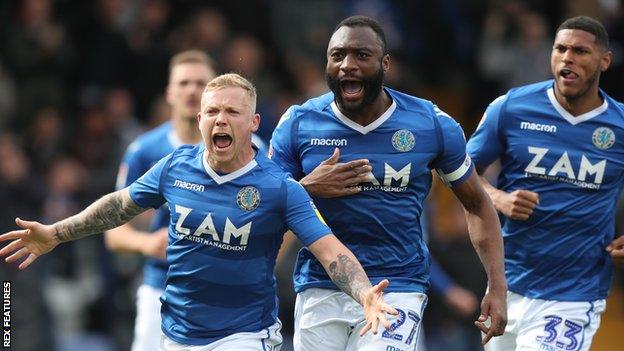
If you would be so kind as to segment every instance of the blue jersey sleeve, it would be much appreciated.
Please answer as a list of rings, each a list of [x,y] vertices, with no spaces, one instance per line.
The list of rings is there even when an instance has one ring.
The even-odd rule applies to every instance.
[[[453,280],[442,268],[434,257],[431,257],[430,276],[430,281],[432,289],[442,295],[446,294],[454,284]]]
[[[484,114],[479,125],[467,144],[467,151],[476,167],[479,169],[484,169],[496,160],[503,151],[503,147],[499,133],[499,123],[501,112],[506,100],[506,94],[496,99],[489,105]]]
[[[286,200],[286,224],[301,241],[306,247],[327,234],[331,234],[331,230],[326,224],[320,213],[303,187],[299,183],[292,179],[288,179],[286,182],[287,199]]]
[[[302,176],[302,170],[297,149],[297,135],[295,117],[296,108],[291,107],[284,113],[279,122],[272,135],[269,148],[269,158],[275,162],[285,171],[291,174],[294,179],[300,180]]]
[[[127,148],[119,168],[116,183],[116,190],[120,190],[127,187],[144,174],[147,168],[143,159],[143,155],[141,145],[139,141],[133,141]]]
[[[441,150],[433,165],[437,172],[445,183],[452,186],[457,186],[467,179],[471,175],[474,168],[469,157],[466,153],[466,140],[461,126],[450,116],[438,108],[434,106],[436,116],[439,127],[439,138],[441,142]]]
[[[169,166],[172,155],[168,155],[162,159],[143,175],[129,186],[130,196],[136,204],[144,208],[151,207],[156,209],[163,205],[166,201],[162,193],[162,177],[164,169]]]

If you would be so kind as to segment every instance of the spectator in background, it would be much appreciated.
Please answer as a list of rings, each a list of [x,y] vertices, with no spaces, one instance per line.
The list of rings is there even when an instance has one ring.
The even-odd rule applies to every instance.
[[[50,327],[51,323],[48,308],[43,296],[45,281],[45,264],[26,274],[17,274],[14,268],[4,265],[0,266],[0,280],[11,282],[11,334],[12,350],[27,351],[38,351],[50,348],[53,343],[52,335],[56,330]],[[15,216],[20,213],[25,213],[36,218],[40,217],[45,188],[37,174],[31,167],[31,163],[23,149],[14,135],[3,132],[0,136],[0,200],[0,228],[7,228],[13,225]]]
[[[263,94],[258,97],[257,108],[259,113],[263,116],[272,116],[267,118],[267,125],[259,129],[258,133],[262,138],[266,140],[270,138],[270,134],[275,124],[274,118],[277,114],[273,105],[276,92],[276,86],[278,82],[275,78],[275,73],[267,66],[267,54],[259,41],[253,37],[248,35],[238,35],[232,37],[225,48],[222,59],[224,70],[228,72],[236,72],[246,77],[256,85]]]
[[[58,109],[50,106],[42,108],[35,113],[32,124],[28,128],[25,134],[30,142],[25,146],[32,163],[32,169],[41,175],[45,174],[51,166],[66,150],[66,141],[70,132],[63,117]]]
[[[171,55],[172,49],[166,37],[169,33],[167,25],[172,16],[169,2],[165,0],[148,0],[140,2],[138,18],[132,29],[126,33],[126,37],[135,62],[134,81],[131,85],[131,91],[135,96],[137,116],[153,116],[148,109],[153,100],[162,94],[162,87],[167,84],[168,78],[166,69]]]
[[[111,341],[105,336],[106,328],[111,322],[107,314],[92,316],[92,311],[97,310],[96,306],[108,292],[103,287],[104,282],[99,270],[102,257],[99,250],[101,243],[96,237],[79,242],[73,242],[59,250],[58,255],[48,258],[44,294],[49,306],[53,324],[57,327],[54,329],[55,345],[58,350],[78,351],[86,343],[90,344],[90,351],[111,350]],[[88,200],[87,184],[87,170],[77,159],[65,156],[59,158],[49,166],[46,178],[46,189],[48,190],[43,202],[41,218],[46,221],[55,221],[79,211]],[[101,328],[91,329],[88,322],[93,318],[99,319]]]
[[[71,142],[71,146],[72,154],[76,156],[82,164],[89,169],[88,185],[86,186],[87,198],[93,199],[98,197],[108,189],[111,189],[114,185],[116,163],[122,152],[123,145],[121,144],[119,132],[116,125],[112,124],[110,117],[104,110],[102,105],[99,102],[97,105],[84,110],[80,117],[78,129],[78,135]]]
[[[323,57],[326,50],[327,39],[331,36],[332,25],[340,19],[340,8],[338,2],[330,0],[320,0],[312,2],[306,1],[276,0],[270,2],[270,30],[277,46],[285,58],[304,56],[310,58],[323,68],[324,64]]]
[[[546,19],[543,15],[525,8],[521,3],[511,2],[504,5],[502,9],[495,8],[486,18],[483,34],[479,51],[479,67],[486,77],[499,82],[503,91],[512,87],[546,79],[551,75],[548,64],[551,48],[551,40]]]
[[[80,70],[82,95],[99,94],[105,89],[118,86],[129,86],[135,77],[133,56],[126,38],[126,29],[132,25],[125,22],[128,15],[130,2],[113,0],[98,0],[88,3],[90,14],[81,14],[89,19],[90,23],[80,22],[81,26],[80,31],[76,34],[81,50]]]
[[[183,24],[173,30],[169,37],[170,48],[174,52],[180,52],[185,50],[196,49],[201,50],[207,53],[212,57],[221,57],[227,40],[230,36],[228,22],[220,11],[209,8],[203,8],[196,11],[194,11],[191,18]]]
[[[15,83],[0,58],[0,130],[5,129],[9,127],[9,122],[11,122],[15,112],[17,94]]]
[[[23,0],[19,5],[16,24],[6,42],[4,55],[7,67],[14,77],[19,91],[17,98],[17,117],[13,123],[21,130],[31,122],[34,114],[40,107],[47,106],[64,107],[67,86],[65,77],[68,76],[75,59],[73,46],[70,41],[66,32],[66,28],[54,18],[54,10],[52,0]]]
[[[0,202],[0,227],[4,228],[12,225],[13,219],[10,218],[16,213],[22,211],[36,218],[40,216],[40,210],[44,194],[44,188],[36,172],[33,172],[30,159],[29,159],[14,135],[7,133],[0,133],[0,198],[5,200]]]
[[[123,88],[113,88],[106,92],[103,100],[103,109],[110,124],[114,126],[121,145],[128,145],[144,130],[134,114],[134,100],[130,90]]]

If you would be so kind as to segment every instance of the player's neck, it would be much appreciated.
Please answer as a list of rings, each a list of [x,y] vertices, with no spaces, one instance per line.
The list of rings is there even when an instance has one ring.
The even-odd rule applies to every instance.
[[[387,111],[392,104],[392,100],[382,88],[381,92],[373,102],[368,107],[356,112],[351,111],[347,111],[338,105],[339,110],[347,117],[351,120],[358,124],[362,126],[366,126],[370,124],[379,118],[383,113]]]
[[[579,116],[586,113],[591,111],[599,107],[603,104],[603,99],[599,93],[598,86],[594,86],[584,94],[579,97],[570,99],[565,97],[555,88],[555,97],[561,106],[574,117]]]
[[[250,163],[255,157],[256,153],[250,144],[244,147],[241,151],[230,160],[220,160],[212,155],[206,150],[204,158],[205,157],[208,163],[212,169],[216,172],[223,174],[227,174],[232,173],[244,167]]]
[[[176,135],[180,140],[183,144],[192,145],[199,143],[202,140],[200,130],[199,130],[197,121],[195,118],[175,117],[175,115],[172,119],[172,123],[173,129]]]

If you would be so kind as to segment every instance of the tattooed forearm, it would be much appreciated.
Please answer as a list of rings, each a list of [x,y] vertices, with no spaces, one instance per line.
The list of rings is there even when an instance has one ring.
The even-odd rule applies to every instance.
[[[328,272],[330,277],[336,286],[360,303],[361,293],[372,286],[361,265],[346,255],[338,253],[337,260],[333,261],[330,263]]]
[[[95,202],[78,214],[57,223],[54,226],[58,240],[64,242],[78,239],[93,234],[114,228],[127,222],[140,213],[147,210],[136,205],[129,195],[127,189],[124,189],[105,196]]]

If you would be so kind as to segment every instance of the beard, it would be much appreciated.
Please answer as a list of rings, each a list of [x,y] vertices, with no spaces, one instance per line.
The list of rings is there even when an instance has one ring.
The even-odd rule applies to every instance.
[[[599,80],[601,71],[597,69],[594,75],[590,76],[583,86],[574,94],[563,94],[559,88],[559,92],[567,101],[574,101],[584,97]]]
[[[346,112],[357,113],[363,111],[372,104],[382,91],[384,76],[384,72],[380,65],[378,72],[372,76],[362,77],[361,80],[364,94],[360,102],[345,102],[342,97],[342,93],[340,83],[340,79],[336,76],[329,76],[326,71],[325,78],[328,86],[333,93],[337,105],[341,107],[342,110]]]

